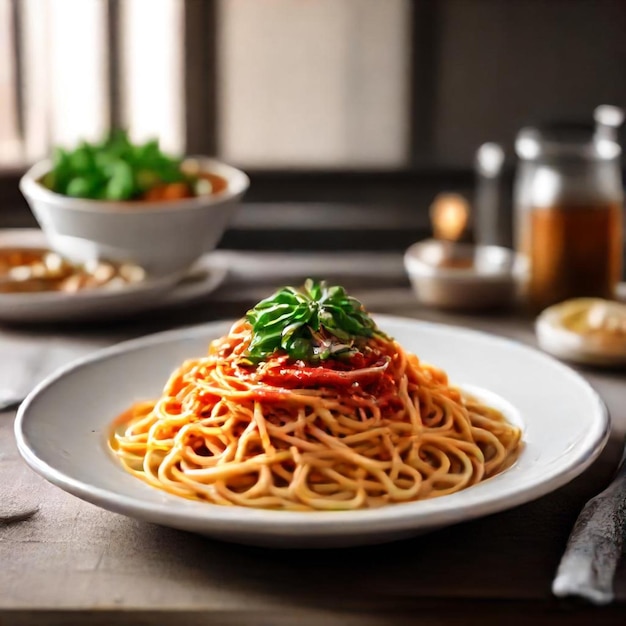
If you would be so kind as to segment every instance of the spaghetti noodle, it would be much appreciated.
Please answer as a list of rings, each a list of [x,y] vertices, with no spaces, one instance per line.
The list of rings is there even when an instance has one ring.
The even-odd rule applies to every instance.
[[[138,403],[116,420],[110,444],[126,469],[149,484],[176,495],[217,504],[298,511],[360,509],[435,497],[456,492],[503,471],[515,460],[520,444],[520,431],[495,410],[465,396],[448,384],[447,374],[404,351],[395,341],[380,334],[360,338],[347,358],[330,358],[320,363],[307,363],[279,350],[255,364],[247,358],[254,335],[253,324],[246,317],[234,324],[227,335],[212,342],[207,356],[185,362],[171,376],[158,400]]]

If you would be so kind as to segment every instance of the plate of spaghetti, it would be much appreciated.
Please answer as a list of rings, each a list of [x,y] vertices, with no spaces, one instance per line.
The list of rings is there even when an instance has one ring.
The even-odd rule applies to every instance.
[[[172,331],[120,344],[70,365],[43,382],[21,406],[15,425],[18,448],[28,464],[51,482],[85,500],[126,515],[235,542],[269,546],[346,546],[394,540],[513,507],[548,493],[580,474],[599,454],[608,438],[609,422],[604,403],[580,375],[548,356],[514,341],[464,329],[401,318],[372,315],[341,287],[309,280],[303,286],[278,289],[238,319]]]

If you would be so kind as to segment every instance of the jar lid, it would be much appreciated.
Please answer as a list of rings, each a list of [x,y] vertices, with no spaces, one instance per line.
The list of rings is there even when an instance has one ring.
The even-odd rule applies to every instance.
[[[518,132],[515,143],[516,155],[523,160],[538,160],[556,158],[579,160],[615,160],[621,155],[621,147],[614,139],[598,132],[597,126],[592,124],[559,122],[525,127]]]

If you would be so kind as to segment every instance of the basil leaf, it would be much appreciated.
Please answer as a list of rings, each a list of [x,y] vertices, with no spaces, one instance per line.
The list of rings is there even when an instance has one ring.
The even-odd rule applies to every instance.
[[[348,358],[359,351],[354,342],[357,337],[367,338],[375,335],[385,337],[359,301],[346,293],[342,286],[327,286],[326,282],[307,279],[301,289],[283,287],[248,311],[246,317],[252,328],[252,337],[248,352],[244,358],[257,363],[282,349],[290,358],[316,362],[331,358]]]

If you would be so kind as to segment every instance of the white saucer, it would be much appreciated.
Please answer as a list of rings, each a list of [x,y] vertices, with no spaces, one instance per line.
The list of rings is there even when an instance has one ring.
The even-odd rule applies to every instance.
[[[207,254],[201,259],[185,274],[174,274],[147,280],[141,283],[114,290],[94,289],[71,294],[60,292],[14,293],[0,293],[0,322],[19,323],[47,323],[67,321],[107,320],[132,315],[151,310],[174,306],[201,299],[217,289],[227,275],[227,268],[218,262],[214,256]],[[14,229],[0,231],[0,247],[47,248],[46,236],[38,229]]]

